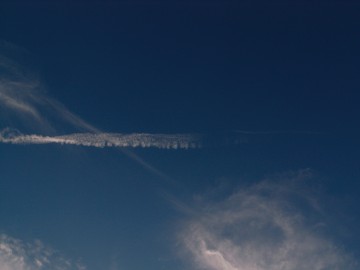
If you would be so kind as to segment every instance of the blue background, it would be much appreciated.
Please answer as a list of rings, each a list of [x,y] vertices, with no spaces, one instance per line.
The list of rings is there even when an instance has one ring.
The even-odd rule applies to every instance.
[[[279,1],[276,5],[261,2],[203,1],[125,1],[73,2],[59,1],[3,1],[0,5],[0,39],[26,49],[28,60],[38,71],[49,95],[65,104],[69,109],[102,130],[110,132],[124,132],[227,134],[242,130],[261,133],[239,134],[247,142],[239,145],[172,151],[136,149],[136,153],[169,177],[165,178],[150,172],[116,149],[93,149],[69,146],[26,146],[0,145],[0,230],[23,239],[40,239],[75,258],[81,257],[89,269],[110,269],[112,261],[117,261],[120,269],[183,269],[175,255],[174,223],[182,215],[168,199],[169,194],[183,201],[190,201],[193,196],[225,183],[231,188],[242,184],[255,182],[269,174],[307,168],[312,169],[331,203],[333,218],[342,219],[344,245],[357,255],[359,251],[359,167],[360,35],[359,4],[346,2],[297,1],[293,4]]]

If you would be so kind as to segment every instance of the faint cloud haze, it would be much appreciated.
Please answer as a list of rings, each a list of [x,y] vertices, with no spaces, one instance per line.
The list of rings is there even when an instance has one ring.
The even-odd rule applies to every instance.
[[[58,252],[46,246],[41,241],[35,241],[32,243],[26,243],[18,239],[13,238],[4,234],[0,234],[0,269],[3,270],[86,270],[86,267],[79,262],[73,262],[63,256]]]
[[[202,202],[200,207],[191,214],[179,235],[182,245],[196,268],[201,269],[226,270],[339,270],[345,269],[350,270],[358,269],[358,264],[346,251],[339,247],[334,240],[321,229],[325,226],[322,222],[318,204],[314,198],[302,190],[298,182],[307,177],[309,171],[305,170],[298,173],[289,175],[280,181],[266,180],[252,186],[242,189],[220,202]]]

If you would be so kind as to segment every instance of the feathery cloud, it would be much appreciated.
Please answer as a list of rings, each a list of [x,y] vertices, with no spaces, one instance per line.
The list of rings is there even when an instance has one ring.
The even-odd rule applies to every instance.
[[[304,194],[292,180],[304,177],[304,170],[298,174],[285,179],[290,182],[280,181],[264,181],[235,193],[223,201],[215,203],[204,203],[200,209],[194,212],[191,218],[186,222],[180,234],[180,238],[183,246],[197,269],[230,270],[337,270],[345,269],[350,270],[359,269],[355,260],[337,245],[335,241],[321,230],[324,225],[319,217],[318,206],[312,197]]]
[[[0,57],[1,76],[0,81],[0,109],[14,116],[13,118],[24,119],[28,126],[32,126],[36,131],[56,133],[55,125],[60,122],[78,130],[85,131],[98,132],[98,130],[75,114],[70,111],[62,104],[46,95],[43,85],[40,80],[29,71],[22,71],[21,65],[11,60],[4,56]]]
[[[18,239],[13,238],[4,234],[0,234],[0,269],[3,270],[84,270],[86,269],[81,263],[72,261],[66,258],[56,251],[46,246],[40,241],[35,241],[32,243],[26,243]]]
[[[0,132],[0,142],[4,143],[23,144],[47,144],[51,143],[81,145],[85,146],[102,147],[155,147],[163,149],[196,148],[200,146],[200,140],[199,136],[186,134],[175,134],[171,135],[157,134],[129,134],[107,133],[90,124],[79,116],[72,112],[64,105],[58,101],[46,95],[43,85],[31,68],[27,68],[19,61],[13,60],[17,57],[10,57],[4,51],[16,56],[19,52],[27,54],[23,49],[19,48],[12,44],[0,41],[0,120],[5,124]],[[163,178],[168,178],[165,174],[129,150],[122,149],[123,153],[148,170],[158,175]],[[60,126],[77,133],[62,136],[58,136],[57,127]],[[18,128],[25,133],[30,133],[34,135],[23,135],[20,131],[12,132]],[[11,120],[5,119],[7,115]],[[4,128],[9,125],[11,128]]]
[[[2,142],[9,142],[19,144],[28,144],[33,143],[37,144],[54,143],[70,144],[99,147],[111,146],[122,147],[154,147],[170,149],[196,147],[192,144],[200,140],[199,136],[188,134],[128,134],[106,133],[90,124],[69,110],[60,102],[46,95],[41,81],[22,65],[9,57],[0,54],[0,68],[1,73],[0,80],[0,109],[14,113],[19,117],[23,117],[33,126],[41,126],[41,129],[35,129],[36,135],[23,135],[19,132],[15,132],[12,137],[4,138],[4,133],[9,133],[8,129],[4,129],[0,134]],[[45,136],[43,131],[51,131],[52,134],[57,133],[55,127],[60,120],[76,129],[77,132],[83,132],[62,136]],[[14,45],[5,42],[5,47],[13,49],[20,50]],[[0,53],[4,43],[0,43]]]

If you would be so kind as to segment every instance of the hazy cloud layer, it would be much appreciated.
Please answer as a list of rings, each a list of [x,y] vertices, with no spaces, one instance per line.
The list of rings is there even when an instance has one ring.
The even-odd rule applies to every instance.
[[[8,236],[4,234],[0,234],[0,269],[3,270],[83,270],[87,269],[79,262],[73,262],[63,256],[58,252],[46,246],[41,241],[35,241],[32,243],[26,243],[20,240]]]
[[[185,223],[180,235],[180,240],[187,254],[197,269],[230,270],[341,270],[345,269],[350,270],[359,269],[357,263],[343,250],[337,246],[333,239],[324,232],[326,224],[322,222],[318,204],[315,199],[303,192],[296,182],[307,176],[308,171],[303,171],[280,181],[264,181],[250,187],[242,189],[224,200],[216,203],[205,202],[199,203],[197,210],[192,211],[192,217]]]
[[[137,147],[146,148],[151,147],[163,149],[184,149],[201,147],[201,141],[199,136],[188,134],[174,134],[170,135],[166,134],[130,134],[108,133],[81,133],[59,136],[24,135],[15,130],[5,129],[0,132],[0,142],[4,143],[19,144],[65,144],[85,146],[96,147],[100,148],[107,147],[130,147],[134,148]]]

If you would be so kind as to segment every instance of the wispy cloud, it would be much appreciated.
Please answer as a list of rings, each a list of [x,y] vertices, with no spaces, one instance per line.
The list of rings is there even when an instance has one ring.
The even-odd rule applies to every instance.
[[[337,245],[335,239],[333,239],[322,230],[326,224],[322,222],[320,213],[314,199],[303,192],[295,182],[305,177],[304,171],[286,177],[285,181],[265,181],[241,190],[222,201],[214,203],[203,202],[185,223],[180,235],[180,240],[188,255],[197,269],[230,270],[337,270],[344,269],[351,270],[360,269],[355,260]]]
[[[3,69],[0,79],[0,109],[4,111],[15,113],[17,116],[24,117],[32,126],[41,125],[42,130],[35,130],[36,135],[23,135],[18,132],[10,138],[3,138],[4,133],[9,133],[7,128],[1,132],[2,139],[0,141],[19,144],[38,144],[55,143],[70,144],[99,147],[104,147],[108,146],[113,147],[154,147],[167,149],[188,148],[193,148],[198,146],[200,140],[199,136],[188,134],[161,134],[137,133],[129,134],[107,133],[90,124],[67,108],[60,102],[46,95],[44,88],[40,80],[20,64],[8,57],[0,54],[0,69]],[[63,136],[53,136],[56,131],[55,127],[59,119],[81,132]],[[0,48],[5,47],[14,47],[19,50],[16,46],[11,44],[2,42]],[[44,136],[44,130],[51,130],[52,136]]]
[[[43,126],[48,126],[48,124],[44,117],[41,115],[36,105],[36,103],[42,100],[36,97],[36,83],[27,81],[21,81],[21,79],[17,78],[18,81],[14,81],[7,78],[0,78],[0,105],[2,108],[2,110],[7,110],[15,114],[19,117],[25,118],[32,121],[32,123],[36,122],[36,124]]]
[[[19,63],[5,56],[0,55],[0,69],[2,72],[0,80],[0,109],[14,115],[18,118],[24,119],[28,126],[32,126],[35,130],[43,132],[50,132],[55,133],[56,129],[55,126],[60,123],[69,125],[79,131],[85,131],[96,132],[100,131],[66,108],[63,104],[48,96],[45,91],[42,83],[37,76],[33,75],[31,70],[26,69]]]
[[[201,147],[201,137],[190,134],[153,134],[137,133],[131,134],[109,133],[80,133],[58,136],[26,135],[24,135],[15,130],[9,129],[0,130],[0,142],[4,143],[19,144],[65,144],[83,146],[102,148],[107,147],[134,148],[138,147],[143,148],[148,148],[150,147],[162,149],[182,149],[197,148]]]
[[[25,67],[22,63],[3,53],[11,51],[10,55],[17,55],[20,50],[22,54],[26,53],[23,49],[19,48],[12,44],[4,42],[0,42],[0,120],[5,124],[0,135],[0,142],[18,144],[47,144],[51,143],[79,145],[97,147],[154,147],[162,149],[182,149],[199,147],[201,143],[198,135],[184,134],[135,134],[107,133],[90,124],[79,116],[72,112],[64,105],[60,102],[48,96],[45,91],[45,88],[38,77],[34,75],[33,70]],[[122,149],[123,153],[147,169],[163,178],[169,178],[163,173],[129,150]],[[69,135],[59,136],[58,127],[64,130],[70,130],[75,133]],[[9,126],[13,130],[17,129],[29,135],[25,135],[19,132],[10,132],[13,135],[9,136],[9,130],[6,126]],[[7,115],[10,120],[5,119]]]
[[[32,243],[26,243],[18,239],[13,238],[4,234],[0,234],[0,269],[3,270],[85,270],[86,268],[79,262],[74,262],[66,258],[58,252],[46,246],[40,241],[35,241]]]

